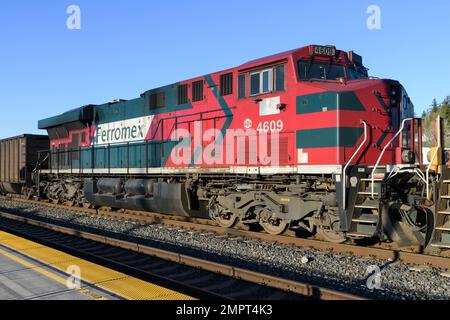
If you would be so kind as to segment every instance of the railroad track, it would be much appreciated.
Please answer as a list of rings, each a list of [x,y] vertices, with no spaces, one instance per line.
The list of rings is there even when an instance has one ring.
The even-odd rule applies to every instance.
[[[272,235],[262,232],[257,232],[246,229],[243,225],[240,229],[229,229],[218,226],[214,221],[202,219],[184,217],[172,216],[155,213],[123,210],[116,212],[105,209],[94,209],[75,207],[33,200],[27,200],[19,198],[4,197],[0,197],[0,199],[7,200],[12,200],[42,206],[72,211],[81,214],[99,215],[115,219],[125,219],[130,220],[144,224],[159,224],[180,229],[190,230],[200,232],[210,232],[232,238],[254,239],[299,247],[310,248],[323,251],[329,251],[337,253],[349,253],[357,256],[368,257],[373,257],[385,260],[396,261],[402,261],[409,264],[416,265],[425,265],[438,268],[450,270],[450,258],[446,255],[435,255],[413,252],[413,250],[418,250],[418,248],[409,248],[405,249],[384,247],[380,245],[372,246],[361,246],[349,244],[338,244],[314,239],[300,238],[295,236],[292,232],[285,235]]]
[[[258,299],[293,299],[348,300],[360,300],[360,297],[299,282],[285,279],[192,257],[165,250],[158,249],[127,241],[56,225],[0,211],[0,229],[17,235],[55,248],[97,263],[112,267],[120,271],[192,296],[201,299],[253,300]]]

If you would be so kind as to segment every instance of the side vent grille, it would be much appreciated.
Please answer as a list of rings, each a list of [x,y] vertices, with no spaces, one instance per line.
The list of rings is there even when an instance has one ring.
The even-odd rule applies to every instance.
[[[165,107],[165,93],[163,92],[159,92],[161,93],[155,93],[150,95],[150,108],[152,109],[161,108]]]
[[[178,105],[181,105],[186,104],[189,102],[188,97],[188,85],[186,84],[182,85],[179,85],[178,88]]]
[[[204,82],[203,80],[199,80],[192,83],[192,101],[195,102],[202,101],[204,97],[203,90],[204,86]]]
[[[223,96],[229,95],[233,94],[233,75],[232,73],[228,73],[220,76],[220,95]]]

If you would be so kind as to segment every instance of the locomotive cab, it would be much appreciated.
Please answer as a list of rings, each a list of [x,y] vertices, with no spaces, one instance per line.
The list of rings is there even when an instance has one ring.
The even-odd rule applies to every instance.
[[[368,70],[363,64],[362,57],[353,51],[347,52],[339,51],[333,46],[310,46],[308,54],[299,58],[297,61],[297,69],[299,81],[307,81],[328,80],[333,81],[340,80],[345,81],[361,79],[368,79]]]
[[[317,163],[343,165],[347,164],[353,153],[363,140],[363,122],[367,124],[367,133],[369,137],[365,140],[366,146],[365,152],[359,160],[359,164],[374,165],[379,159],[382,166],[417,165],[422,163],[421,146],[421,119],[414,120],[414,107],[406,91],[398,81],[369,77],[368,70],[363,63],[363,57],[352,51],[346,52],[337,49],[333,46],[322,46],[312,45],[294,54],[294,64],[297,74],[297,113],[300,124],[303,128],[303,121],[315,121],[319,122],[314,130],[301,130],[296,138],[305,140],[297,142],[302,160],[307,158],[303,155],[308,153],[309,161],[302,161],[301,164]],[[306,143],[310,137],[319,143]],[[323,147],[327,147],[329,154],[323,155]]]

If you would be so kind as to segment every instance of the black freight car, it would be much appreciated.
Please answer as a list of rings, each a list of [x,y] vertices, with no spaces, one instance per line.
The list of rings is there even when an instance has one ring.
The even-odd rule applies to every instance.
[[[24,186],[28,185],[31,181],[32,173],[37,163],[38,151],[48,150],[50,144],[48,136],[42,135],[30,135],[26,134],[19,136],[0,140],[0,193],[21,193]]]

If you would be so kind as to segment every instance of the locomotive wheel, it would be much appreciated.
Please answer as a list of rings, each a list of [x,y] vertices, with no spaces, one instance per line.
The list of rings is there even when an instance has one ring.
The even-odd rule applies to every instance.
[[[326,230],[318,228],[318,234],[322,236],[324,240],[333,243],[343,243],[347,240],[345,236],[342,232],[338,232],[333,230]]]
[[[220,204],[216,203],[212,204],[209,208],[209,213],[212,220],[216,221],[219,225],[220,226],[226,228],[231,228],[235,226],[238,220],[238,216],[236,214],[229,211],[225,208],[223,208]]]
[[[227,228],[232,228],[236,225],[237,221],[237,216],[231,212],[223,217],[217,218],[215,219],[218,224],[222,227]]]
[[[31,200],[33,198],[34,194],[34,190],[31,188],[26,188],[24,191],[25,197],[26,195],[26,200]]]
[[[269,222],[260,222],[260,224],[264,229],[267,233],[274,235],[279,235],[283,234],[286,230],[288,226],[288,224],[287,222],[278,220],[277,223],[278,224],[274,224]]]
[[[325,211],[315,224],[316,226],[317,234],[322,237],[326,241],[332,243],[343,243],[347,241],[346,235],[342,232],[340,232],[340,223],[339,216],[338,212],[334,211]]]

